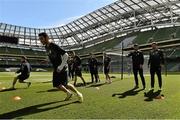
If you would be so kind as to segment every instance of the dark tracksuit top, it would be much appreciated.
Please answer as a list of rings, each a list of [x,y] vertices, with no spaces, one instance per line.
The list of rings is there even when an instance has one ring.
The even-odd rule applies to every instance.
[[[98,69],[98,63],[96,58],[89,58],[88,62],[89,68],[91,73],[97,74],[98,72],[97,73]]]
[[[141,65],[145,64],[144,63],[144,57],[142,52],[138,50],[138,51],[131,52],[128,56],[132,56],[133,68],[134,69],[138,69],[140,66]]]
[[[89,58],[88,62],[89,68],[91,75],[92,83],[94,82],[94,78],[95,76],[95,81],[98,82],[98,63],[96,58]],[[93,78],[93,76],[94,76],[94,77]]]
[[[155,68],[160,67],[161,64],[164,64],[164,57],[163,52],[159,49],[155,50],[152,50],[149,55],[150,55],[148,63],[148,66],[149,64],[151,68]]]
[[[73,59],[73,64],[74,68],[76,68],[80,66],[81,66],[81,60],[79,56],[75,55]]]

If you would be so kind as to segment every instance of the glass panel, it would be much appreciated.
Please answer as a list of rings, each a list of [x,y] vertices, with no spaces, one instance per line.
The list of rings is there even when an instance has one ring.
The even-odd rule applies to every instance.
[[[152,0],[147,1],[148,4],[152,6],[155,5],[157,5],[157,3]]]
[[[19,39],[19,44],[24,44],[24,39],[20,38]]]
[[[3,30],[5,28],[5,24],[2,24],[1,27]]]
[[[140,8],[140,7],[136,5],[132,5],[131,7],[136,10]]]
[[[133,3],[129,0],[124,1],[125,3],[131,6]]]

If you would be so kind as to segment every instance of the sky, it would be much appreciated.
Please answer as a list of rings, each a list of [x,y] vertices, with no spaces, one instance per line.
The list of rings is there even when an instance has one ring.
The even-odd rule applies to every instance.
[[[10,24],[34,28],[49,28],[54,27],[61,26],[70,22],[87,14],[94,11],[95,10],[105,6],[112,3],[117,0],[0,0],[0,22]]]

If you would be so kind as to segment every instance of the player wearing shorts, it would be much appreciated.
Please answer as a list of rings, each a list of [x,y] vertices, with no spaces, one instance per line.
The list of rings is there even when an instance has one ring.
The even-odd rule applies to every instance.
[[[19,83],[23,83],[27,84],[27,86],[28,88],[31,84],[31,82],[26,82],[24,81],[28,79],[30,75],[31,67],[28,61],[27,62],[27,57],[26,56],[22,56],[21,59],[21,65],[20,69],[15,73],[21,73],[21,74],[14,78],[13,83],[11,89],[15,89],[15,85],[18,79],[19,81]]]
[[[45,45],[45,48],[49,58],[52,64],[54,69],[53,72],[53,78],[52,83],[53,81],[53,87],[55,87],[61,90],[67,94],[66,98],[64,99],[65,101],[69,100],[72,96],[73,95],[71,91],[75,92],[77,94],[79,101],[79,102],[83,102],[83,97],[82,93],[79,92],[72,84],[68,83],[68,68],[67,64],[68,56],[67,52],[61,48],[57,45],[49,41],[49,37],[46,33],[42,32],[44,33],[39,33],[39,38],[42,44]]]
[[[84,85],[86,85],[86,83],[82,75],[81,68],[81,60],[79,56],[74,53],[76,52],[72,51],[73,63],[73,68],[75,72],[75,76],[74,85],[76,85],[77,77],[80,77],[83,82]]]

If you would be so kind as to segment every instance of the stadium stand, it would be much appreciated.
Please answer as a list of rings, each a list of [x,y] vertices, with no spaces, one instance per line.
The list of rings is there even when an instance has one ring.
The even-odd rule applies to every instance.
[[[113,51],[115,49],[119,49],[119,53],[122,53],[121,44],[123,43],[127,49],[122,49],[127,51],[131,50],[132,44],[137,43],[143,46],[145,50],[150,50],[149,46],[152,41],[161,42],[161,49],[170,49],[167,52],[167,56],[175,57],[174,59],[178,58],[180,54],[178,50],[173,50],[180,45],[179,41],[177,44],[168,40],[173,40],[178,41],[180,37],[180,21],[179,17],[180,11],[180,0],[170,0],[166,1],[160,0],[152,0],[147,1],[139,0],[124,0],[122,1],[118,0],[106,6],[96,10],[69,23],[65,25],[53,28],[31,28],[3,23],[0,23],[0,35],[3,40],[1,40],[0,49],[0,57],[9,57],[10,59],[0,59],[0,65],[13,65],[18,63],[11,59],[16,59],[17,61],[19,56],[25,55],[29,58],[34,66],[41,66],[41,63],[47,59],[44,49],[38,40],[38,34],[41,32],[45,32],[49,35],[51,40],[68,51],[75,50],[80,56],[86,55],[90,52],[94,53],[99,52]],[[49,66],[48,62],[44,62],[44,66]],[[9,39],[7,44],[5,38]]]

